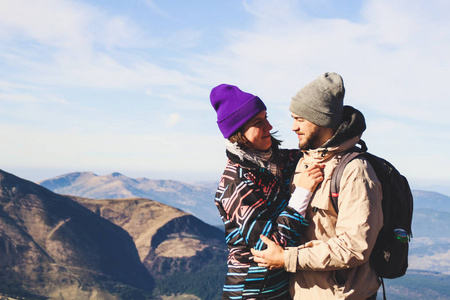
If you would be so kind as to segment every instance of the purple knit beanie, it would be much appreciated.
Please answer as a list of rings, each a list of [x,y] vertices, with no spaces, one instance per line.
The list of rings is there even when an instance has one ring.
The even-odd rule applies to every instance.
[[[260,98],[249,93],[244,92],[235,86],[227,84],[221,84],[212,89],[210,96],[211,103],[217,114],[217,122],[220,130],[225,138],[227,139],[242,126],[260,112],[267,109],[265,105]]]

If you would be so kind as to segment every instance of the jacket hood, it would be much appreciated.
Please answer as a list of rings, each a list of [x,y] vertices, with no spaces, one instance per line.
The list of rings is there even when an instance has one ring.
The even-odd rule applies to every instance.
[[[366,126],[364,115],[358,110],[350,106],[344,106],[344,111],[343,120],[333,137],[329,140],[322,146],[319,148],[325,148],[334,147],[339,145],[346,141],[355,137],[360,137],[365,130]]]

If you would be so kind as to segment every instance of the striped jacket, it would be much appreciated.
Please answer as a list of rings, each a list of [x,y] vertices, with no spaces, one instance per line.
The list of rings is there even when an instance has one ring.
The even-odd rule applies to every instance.
[[[228,271],[223,291],[223,299],[246,299],[250,298],[267,299],[291,299],[288,292],[289,284],[289,275],[283,270],[270,271],[265,268],[259,267],[253,262],[250,249],[254,248],[258,250],[264,249],[265,245],[260,239],[260,234],[266,235],[283,247],[290,246],[297,246],[301,235],[307,225],[306,220],[293,209],[287,206],[290,198],[289,189],[291,178],[301,154],[298,150],[279,150],[275,153],[281,173],[281,177],[276,177],[268,169],[257,167],[246,161],[241,161],[228,151],[229,160],[220,182],[215,198],[215,202],[225,226],[225,239],[229,249],[228,264]]]

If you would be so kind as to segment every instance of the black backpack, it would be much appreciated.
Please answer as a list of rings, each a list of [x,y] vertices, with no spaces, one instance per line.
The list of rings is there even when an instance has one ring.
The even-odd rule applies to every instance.
[[[407,179],[402,175],[398,171],[393,165],[384,159],[376,156],[367,152],[367,147],[362,139],[360,142],[361,148],[355,147],[348,150],[336,167],[332,175],[331,184],[331,198],[334,209],[338,214],[338,199],[340,187],[340,182],[345,166],[353,159],[359,156],[363,156],[372,166],[381,184],[383,197],[382,201],[383,219],[383,226],[378,235],[377,240],[370,256],[370,263],[380,278],[383,285],[383,293],[385,292],[383,278],[387,278],[391,279],[403,276],[406,272],[408,265],[408,259],[409,241],[412,236],[411,228],[413,209],[413,197]]]

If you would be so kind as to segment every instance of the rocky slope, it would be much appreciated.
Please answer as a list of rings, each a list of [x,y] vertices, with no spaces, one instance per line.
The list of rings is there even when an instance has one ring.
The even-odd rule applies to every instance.
[[[40,186],[0,170],[0,291],[4,294],[11,294],[28,298],[97,299],[124,299],[125,295],[132,295],[144,299],[151,293],[154,286],[154,279],[140,261],[136,248],[130,235],[123,229],[92,212],[70,198],[56,194]]]
[[[182,211],[155,201],[140,198],[97,200],[76,197],[72,198],[102,217],[120,226],[129,232],[135,243],[141,260],[156,281],[155,293],[159,295],[169,293],[187,293],[196,295],[203,299],[215,299],[219,297],[226,270],[226,257],[227,253],[223,238],[224,233],[218,229],[207,224],[195,217]]]
[[[219,299],[226,270],[226,248],[224,244],[222,231],[181,210],[152,200],[140,198],[116,199],[90,199],[56,194],[41,186],[0,170],[0,295],[39,299],[172,299],[174,294],[187,299]]]

